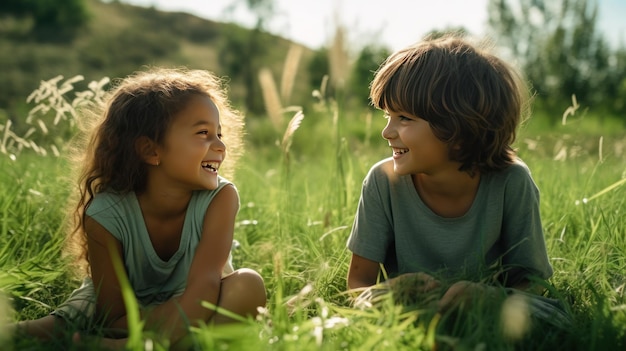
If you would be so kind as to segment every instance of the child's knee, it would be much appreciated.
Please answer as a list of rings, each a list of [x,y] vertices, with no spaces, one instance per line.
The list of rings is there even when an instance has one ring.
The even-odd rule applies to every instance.
[[[234,272],[225,279],[227,282],[230,291],[235,294],[240,295],[243,300],[252,305],[257,306],[265,306],[266,302],[266,292],[263,278],[261,277],[259,273],[251,269],[245,268],[241,268]]]

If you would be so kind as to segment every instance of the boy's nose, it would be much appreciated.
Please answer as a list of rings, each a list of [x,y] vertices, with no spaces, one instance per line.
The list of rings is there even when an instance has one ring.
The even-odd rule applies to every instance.
[[[397,135],[391,123],[391,120],[389,119],[386,126],[383,129],[381,134],[383,138],[387,140],[392,139]]]

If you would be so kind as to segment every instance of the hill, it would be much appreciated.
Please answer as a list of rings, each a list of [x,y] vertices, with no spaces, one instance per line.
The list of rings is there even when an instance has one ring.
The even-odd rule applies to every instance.
[[[268,67],[273,71],[275,79],[281,76],[282,66],[290,46],[295,44],[283,38],[266,33],[254,33],[235,24],[215,22],[180,12],[165,12],[118,2],[102,2],[98,0],[86,0],[90,17],[86,25],[68,39],[54,32],[47,33],[44,39],[29,32],[29,21],[0,16],[0,65],[4,68],[0,80],[0,124],[7,118],[14,120],[21,116],[30,108],[25,101],[28,94],[38,87],[40,82],[61,75],[68,78],[78,75],[84,76],[84,81],[78,84],[76,88],[103,77],[117,78],[125,76],[147,65],[180,66],[210,70],[218,75],[230,78],[231,97],[236,105],[242,105],[245,97],[245,75],[241,73],[247,69],[256,77],[255,71],[261,67]],[[314,52],[305,47],[298,74],[299,79],[295,88],[310,96],[305,70],[306,62]],[[242,54],[251,40],[259,47],[259,55],[253,56]]]

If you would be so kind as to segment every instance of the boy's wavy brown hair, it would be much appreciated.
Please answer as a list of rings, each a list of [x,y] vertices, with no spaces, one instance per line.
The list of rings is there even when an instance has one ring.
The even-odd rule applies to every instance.
[[[139,193],[145,189],[147,178],[147,166],[140,155],[136,152],[135,143],[139,137],[147,137],[159,144],[163,143],[166,132],[177,113],[183,110],[191,97],[199,95],[208,96],[215,104],[219,110],[223,140],[228,149],[228,156],[219,172],[226,177],[232,176],[235,164],[242,152],[243,116],[231,106],[226,94],[226,87],[222,79],[207,71],[182,68],[169,68],[151,67],[116,82],[116,86],[109,92],[103,106],[95,106],[90,116],[85,114],[87,130],[82,139],[78,139],[73,152],[78,184],[77,194],[72,203],[72,217],[69,230],[68,245],[69,252],[75,260],[77,272],[89,274],[84,227],[85,210],[90,204],[96,194],[106,190],[120,193],[135,192]]]
[[[485,173],[500,170],[515,162],[516,152],[512,147],[519,124],[527,117],[530,97],[527,87],[520,73],[501,59],[488,52],[486,42],[475,46],[466,39],[453,34],[441,37],[428,37],[422,41],[393,53],[380,65],[370,86],[370,97],[372,105],[380,110],[408,113],[428,121],[435,135],[449,146],[450,159],[461,163],[460,171]]]

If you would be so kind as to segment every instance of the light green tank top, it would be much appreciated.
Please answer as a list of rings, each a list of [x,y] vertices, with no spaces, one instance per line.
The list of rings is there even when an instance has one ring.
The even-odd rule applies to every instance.
[[[139,303],[144,306],[159,304],[175,296],[182,294],[186,286],[188,272],[192,263],[195,251],[201,237],[205,213],[214,196],[226,185],[231,183],[225,179],[220,177],[217,189],[213,190],[195,191],[189,203],[184,221],[183,229],[178,250],[168,261],[164,261],[158,256],[153,247],[135,193],[120,194],[105,192],[97,194],[88,208],[86,213],[100,224],[122,243],[124,263],[130,283],[134,290]],[[233,268],[229,257],[228,263],[224,270],[225,274],[232,272]]]

